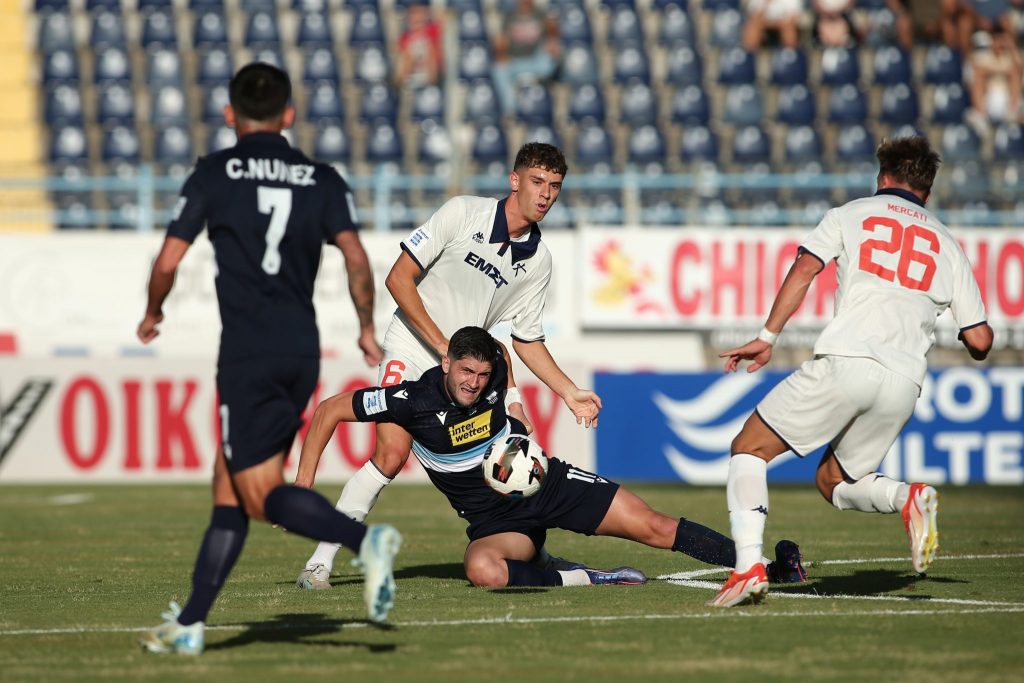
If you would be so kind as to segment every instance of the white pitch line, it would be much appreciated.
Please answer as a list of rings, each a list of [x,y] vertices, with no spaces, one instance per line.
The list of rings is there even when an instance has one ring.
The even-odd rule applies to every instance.
[[[923,609],[906,609],[853,610],[842,612],[827,610],[792,612],[772,612],[761,609],[747,610],[720,610],[689,614],[635,614],[516,618],[509,615],[505,617],[456,620],[432,620],[393,622],[388,625],[398,628],[422,628],[464,626],[505,625],[520,625],[554,623],[596,623],[622,621],[659,621],[742,618],[776,618],[902,616],[931,616],[1024,613],[1024,604],[1012,607],[997,607],[929,610]],[[0,630],[0,636],[41,635],[65,635],[103,633],[141,633],[148,627],[75,627],[73,628]],[[226,631],[235,632],[248,630],[263,631],[289,630],[322,632],[326,624],[280,623],[275,622],[257,625],[221,625],[207,626],[206,631]],[[370,625],[362,621],[342,624],[328,624],[338,630],[366,628]]]

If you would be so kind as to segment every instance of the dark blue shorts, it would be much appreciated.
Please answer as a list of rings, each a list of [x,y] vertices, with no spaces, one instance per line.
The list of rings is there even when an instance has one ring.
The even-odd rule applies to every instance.
[[[237,472],[259,464],[271,457],[290,448],[302,423],[301,416],[309,401],[319,377],[319,357],[286,356],[271,358],[253,358],[218,366],[217,382],[222,443],[230,471]]]

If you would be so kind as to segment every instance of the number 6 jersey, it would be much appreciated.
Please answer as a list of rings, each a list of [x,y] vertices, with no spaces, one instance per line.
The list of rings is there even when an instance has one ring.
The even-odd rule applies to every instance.
[[[933,344],[936,319],[949,307],[959,328],[966,329],[987,321],[980,292],[965,254],[945,226],[931,214],[914,194],[898,189],[882,189],[874,196],[856,200],[830,210],[800,248],[824,262],[836,259],[838,284],[834,319],[825,327],[814,348],[814,354],[873,358],[887,368],[921,385],[926,371],[926,354]]]
[[[352,196],[347,184],[331,166],[311,161],[278,133],[261,132],[244,135],[234,147],[200,158],[184,185],[166,234],[192,242],[206,225],[216,258],[216,287],[222,325],[219,363],[260,356],[320,356],[320,345],[312,298],[323,242],[332,241],[341,231],[357,229]]]

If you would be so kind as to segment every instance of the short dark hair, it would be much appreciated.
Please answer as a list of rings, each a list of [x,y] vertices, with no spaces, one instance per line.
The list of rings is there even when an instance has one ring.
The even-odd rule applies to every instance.
[[[476,360],[495,363],[501,355],[500,347],[491,334],[483,328],[472,326],[468,326],[460,329],[453,334],[449,342],[447,357],[452,361],[470,357]]]
[[[533,167],[542,168],[550,172],[565,176],[568,169],[563,153],[555,146],[547,143],[535,142],[530,142],[523,145],[518,152],[514,164],[513,170],[517,172]]]
[[[237,116],[254,121],[267,121],[283,115],[291,96],[291,85],[289,77],[283,70],[267,63],[257,62],[242,67],[229,82],[229,100]]]
[[[879,173],[890,176],[895,181],[908,185],[913,189],[924,194],[929,194],[941,161],[939,154],[933,148],[924,136],[912,136],[887,139],[883,139],[875,152],[879,163]]]

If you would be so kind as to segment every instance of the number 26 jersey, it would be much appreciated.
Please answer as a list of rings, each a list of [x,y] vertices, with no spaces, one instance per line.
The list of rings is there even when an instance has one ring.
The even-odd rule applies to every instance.
[[[858,199],[829,211],[800,247],[826,264],[834,258],[837,262],[837,288],[834,319],[825,327],[814,348],[815,355],[868,357],[921,385],[926,371],[926,354],[933,344],[936,319],[949,307],[960,330],[983,323],[986,319],[983,302],[968,259],[945,225],[938,221],[911,193],[896,189],[885,189],[870,197]]]

